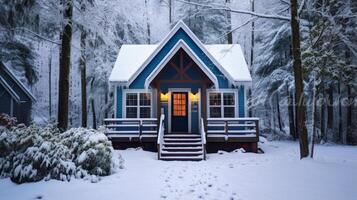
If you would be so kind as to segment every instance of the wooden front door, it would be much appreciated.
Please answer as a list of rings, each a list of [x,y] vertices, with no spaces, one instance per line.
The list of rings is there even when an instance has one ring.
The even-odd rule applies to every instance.
[[[188,132],[188,93],[186,92],[173,92],[172,95],[171,100],[172,98],[171,105],[171,116],[172,114],[171,121],[171,132]]]

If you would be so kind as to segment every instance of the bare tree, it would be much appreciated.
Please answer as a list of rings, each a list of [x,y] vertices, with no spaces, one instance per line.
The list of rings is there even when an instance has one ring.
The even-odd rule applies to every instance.
[[[305,103],[303,88],[303,72],[301,59],[300,38],[299,20],[298,13],[298,7],[297,0],[291,0],[290,5],[291,3],[291,19],[292,41],[293,67],[294,68],[295,90],[295,95],[297,108],[296,112],[297,122],[297,130],[299,130],[300,154],[300,158],[307,157],[309,155],[308,140],[307,130],[305,122],[306,122]]]
[[[64,14],[63,12],[64,20],[64,27],[61,36],[62,40],[61,44],[60,59],[59,80],[58,115],[58,127],[62,130],[66,130],[68,127],[68,116],[69,104],[68,100],[69,94],[69,89],[70,61],[71,51],[72,29],[72,24],[73,4],[72,0],[63,0],[64,6]]]

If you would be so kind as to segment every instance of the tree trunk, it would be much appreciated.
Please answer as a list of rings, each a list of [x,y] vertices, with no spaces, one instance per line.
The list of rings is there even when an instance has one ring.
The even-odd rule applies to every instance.
[[[253,69],[254,51],[254,37],[255,39],[254,33],[255,27],[254,20],[253,20],[251,25],[251,44],[250,61],[250,72],[252,75]],[[250,88],[248,91],[248,98],[249,102],[248,111],[248,116],[251,117],[253,116],[252,99],[252,91]],[[254,12],[255,10],[254,4],[254,0],[251,0],[251,11]]]
[[[296,139],[295,129],[294,116],[293,99],[293,98],[291,93],[290,93],[288,84],[286,84],[287,95],[288,99],[288,109],[289,127],[290,135],[292,136],[295,141]]]
[[[276,102],[277,110],[277,114],[279,129],[281,131],[283,131],[282,126],[281,116],[280,112],[279,97],[279,93],[276,93]]]
[[[333,117],[334,116],[333,113],[333,83],[331,83],[329,87],[328,93],[328,97],[327,112],[328,115],[327,120],[327,125],[329,129],[332,129],[333,127],[334,122]]]
[[[172,0],[168,0],[168,5],[169,3],[168,7],[169,5],[169,24],[173,23],[172,22],[172,9],[173,11],[172,6]]]
[[[86,32],[83,30],[82,29],[81,36],[80,46],[81,50],[80,65],[81,83],[81,104],[82,114],[81,112],[82,127],[87,127],[87,104],[86,77],[86,61],[85,57],[86,41]]]
[[[342,113],[341,96],[342,96],[341,91],[341,80],[339,80],[338,83],[338,94],[339,106],[339,110],[338,114],[339,118],[338,127],[339,141],[343,144],[345,144],[346,143],[345,138],[345,136],[343,132],[342,123],[343,123],[342,120]]]
[[[50,54],[48,60],[48,65],[49,69],[48,74],[49,78],[48,79],[48,88],[49,104],[49,118],[51,121],[52,115],[52,90],[51,86],[52,80],[51,81],[52,71],[52,48],[51,46]]]
[[[303,88],[303,72],[301,60],[300,41],[299,23],[299,19],[297,11],[298,7],[297,0],[291,0],[291,19],[292,41],[293,63],[294,70],[295,86],[297,109],[297,127],[299,131],[300,153],[300,158],[307,157],[309,155],[308,142],[308,138],[306,126],[305,105],[304,95]]]
[[[346,118],[347,124],[347,144],[351,144],[353,143],[352,126],[352,120],[353,100],[351,89],[351,86],[349,85],[347,85],[347,94],[348,98],[347,113],[347,120]]]
[[[146,17],[147,33],[147,43],[150,44],[151,42],[151,38],[150,23],[148,13],[148,7],[147,3],[148,5],[148,0],[145,0],[145,13]]]
[[[313,158],[314,152],[314,148],[316,136],[316,106],[317,96],[318,92],[316,88],[316,85],[314,85],[313,92],[313,103],[312,120],[312,128],[313,128],[312,132],[312,136],[311,143],[312,141],[311,148],[311,158]]]
[[[66,0],[64,4],[64,19],[65,23],[61,38],[62,38],[60,58],[59,81],[59,88],[58,111],[58,128],[65,131],[68,127],[68,119],[69,101],[68,103],[69,97],[69,89],[70,67],[71,46],[72,32],[72,11],[73,9],[72,4],[72,0]]]
[[[320,127],[321,137],[320,139],[325,141],[327,140],[326,136],[325,125],[325,89],[324,84],[323,82],[321,86],[322,98],[321,104],[320,119]]]
[[[97,127],[97,123],[96,125],[97,121],[96,118],[95,105],[94,100],[95,99],[91,98],[91,102],[92,116],[92,121],[93,125],[92,123],[93,129],[96,129]]]
[[[233,42],[232,30],[231,19],[231,13],[230,11],[226,11],[226,13],[228,28],[227,26],[228,31],[227,38],[227,42],[228,44],[232,44]],[[226,0],[226,4],[228,4],[230,3],[230,0]],[[228,5],[226,6],[229,7]]]

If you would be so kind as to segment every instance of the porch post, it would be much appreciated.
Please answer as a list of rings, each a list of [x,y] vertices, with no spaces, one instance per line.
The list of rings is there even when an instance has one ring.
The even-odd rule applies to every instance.
[[[160,84],[156,84],[157,88],[156,86],[157,92],[157,114],[158,124],[160,119],[161,113],[161,102],[160,97],[161,91]]]
[[[205,83],[202,86],[202,94],[201,92],[202,96],[201,98],[202,100],[202,117],[204,121],[204,130],[207,130],[207,103],[207,87]]]

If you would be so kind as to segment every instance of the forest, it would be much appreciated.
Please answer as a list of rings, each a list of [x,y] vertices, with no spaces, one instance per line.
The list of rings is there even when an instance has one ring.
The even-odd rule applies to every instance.
[[[208,0],[54,0],[0,0],[0,60],[8,64],[35,95],[37,101],[32,107],[32,120],[39,125],[57,121],[61,129],[72,127],[89,127],[96,128],[103,124],[103,119],[113,115],[113,87],[109,85],[108,78],[122,44],[154,44],[161,40],[179,20],[183,20],[202,42],[208,44],[223,44],[240,43],[244,50],[244,54],[253,78],[253,84],[249,93],[249,116],[259,117],[262,134],[272,140],[297,139],[307,147],[308,142],[325,143],[357,144],[357,118],[356,109],[357,81],[356,76],[357,68],[357,2],[350,0]],[[308,149],[301,152],[301,157],[307,157]]]

